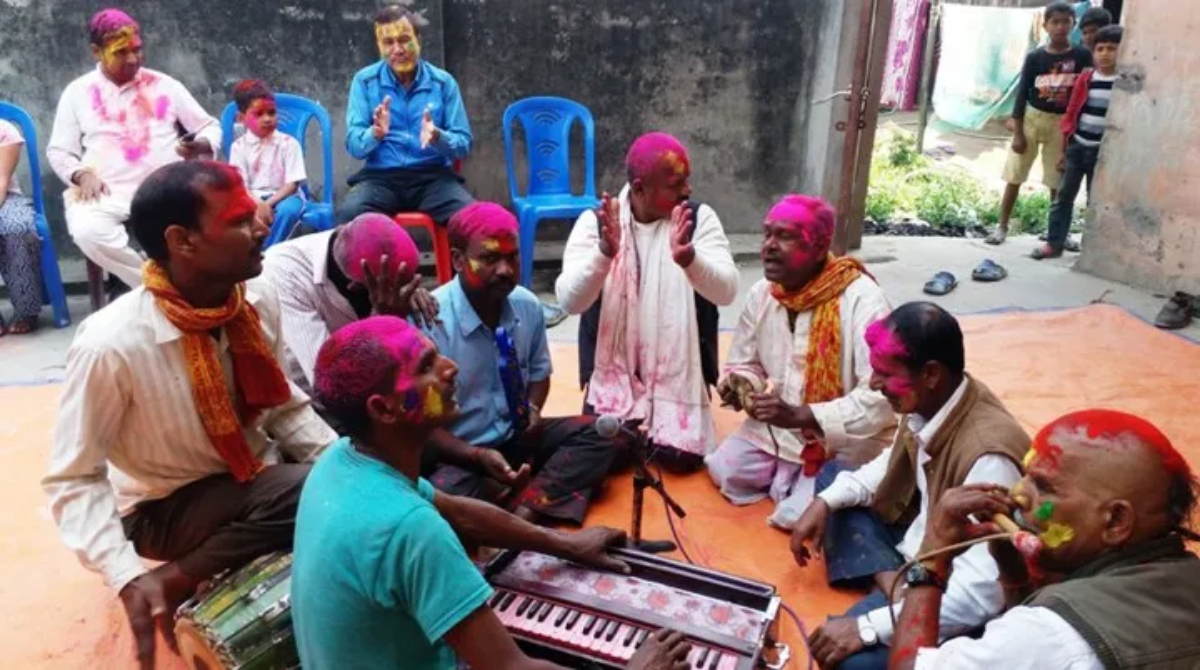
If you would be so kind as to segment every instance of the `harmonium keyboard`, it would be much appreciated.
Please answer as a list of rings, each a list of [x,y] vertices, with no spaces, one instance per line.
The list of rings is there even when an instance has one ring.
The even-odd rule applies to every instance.
[[[660,628],[670,628],[685,633],[693,647],[688,660],[691,668],[711,670],[750,670],[754,668],[783,668],[790,654],[788,648],[778,641],[778,617],[781,601],[773,586],[635,551],[618,549],[611,554],[629,564],[632,572],[627,575],[598,571],[535,552],[504,551],[484,567],[485,576],[496,592],[488,603],[527,655],[574,668],[622,668],[648,636]]]

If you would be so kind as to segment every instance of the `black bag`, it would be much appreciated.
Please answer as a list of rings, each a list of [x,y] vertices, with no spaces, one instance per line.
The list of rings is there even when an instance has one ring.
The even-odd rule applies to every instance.
[[[719,311],[716,305],[695,291],[696,316],[698,329],[702,375],[706,386],[715,386],[719,376],[718,341],[719,325]],[[596,341],[598,334],[603,294],[601,294],[590,308],[582,314],[579,330],[579,359],[581,388],[586,387],[594,369]],[[689,200],[688,205],[692,213],[694,223],[698,221],[701,203]],[[691,233],[695,233],[696,225],[693,225]]]

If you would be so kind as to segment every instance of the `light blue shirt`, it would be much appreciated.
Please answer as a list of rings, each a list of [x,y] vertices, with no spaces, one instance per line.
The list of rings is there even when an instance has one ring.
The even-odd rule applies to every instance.
[[[510,436],[511,420],[499,368],[499,354],[495,345],[494,332],[483,323],[467,299],[458,277],[432,292],[439,302],[442,322],[428,332],[441,353],[454,361],[458,368],[456,399],[462,416],[449,428],[455,436],[473,445],[491,447]],[[525,384],[549,379],[552,369],[543,314],[537,296],[519,285],[510,294],[499,323],[512,337]]]
[[[295,639],[305,670],[400,668],[416,670],[454,670],[457,657],[442,638],[484,603],[494,592],[468,558],[458,538],[433,505],[434,489],[424,478],[414,482],[382,461],[361,454],[344,438],[331,445],[314,466],[304,486],[299,504],[291,582],[291,606]]]
[[[347,131],[346,146],[348,153],[356,159],[365,160],[365,167],[370,169],[452,167],[454,161],[464,158],[469,154],[472,143],[471,131],[458,85],[451,74],[420,59],[416,77],[407,91],[384,60],[363,68],[356,74],[351,84],[346,114]],[[377,140],[372,131],[374,111],[386,96],[390,96],[390,128],[383,140]],[[433,122],[441,131],[437,141],[423,150],[420,145],[420,134],[423,116],[426,109],[430,110]]]

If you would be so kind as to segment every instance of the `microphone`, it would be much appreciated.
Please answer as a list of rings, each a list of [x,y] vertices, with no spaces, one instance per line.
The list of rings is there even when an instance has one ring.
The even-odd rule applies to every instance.
[[[594,424],[594,428],[601,437],[607,439],[615,439],[620,433],[635,440],[642,438],[639,434],[626,428],[623,421],[615,415],[600,415],[596,420]]]

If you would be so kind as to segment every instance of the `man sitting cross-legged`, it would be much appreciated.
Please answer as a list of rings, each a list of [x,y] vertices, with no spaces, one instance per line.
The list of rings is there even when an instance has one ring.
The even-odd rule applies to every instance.
[[[606,568],[628,568],[603,553],[605,545],[623,538],[620,532],[598,529],[567,534],[541,529],[493,506],[440,493],[419,476],[423,449],[432,431],[454,420],[457,367],[414,327],[395,317],[374,317],[339,329],[322,348],[316,366],[315,395],[352,435],[331,447],[315,466],[301,498],[291,588],[294,630],[303,666],[309,670],[360,668],[406,668],[414,670],[452,670],[460,660],[476,670],[527,670],[558,667],[525,657],[487,602],[494,593],[465,552],[454,531],[467,540],[543,551]],[[659,631],[629,659],[629,668],[684,670],[689,647],[681,634]]]
[[[899,566],[917,554],[925,532],[928,511],[948,489],[967,483],[986,483],[1008,486],[1020,479],[1020,461],[1030,445],[1028,436],[995,395],[978,380],[965,373],[963,337],[956,319],[932,303],[907,303],[866,331],[873,372],[870,387],[881,392],[904,417],[893,445],[868,464],[852,472],[836,461],[829,462],[818,475],[818,495],[793,528],[792,550],[802,567],[811,559],[810,545],[823,546],[828,579],[833,585],[856,585],[873,582],[882,589],[890,588]],[[844,617],[831,620],[813,632],[811,646],[822,667],[885,668],[893,632],[885,594],[876,591],[851,608]],[[940,614],[945,637],[964,634],[999,613],[1002,603],[996,565],[982,545],[960,556]]]
[[[777,527],[789,529],[813,497],[815,476],[827,459],[836,455],[860,464],[876,456],[890,438],[896,418],[884,396],[870,388],[871,369],[865,335],[866,327],[889,314],[890,306],[881,289],[856,259],[829,255],[836,220],[832,209],[821,199],[789,194],[771,209],[764,222],[761,252],[765,277],[750,288],[726,361],[725,376],[717,386],[723,401],[750,416],[706,461],[710,475],[730,502],[745,506],[769,496],[778,506],[769,521]]]
[[[170,640],[171,614],[201,581],[272,551],[291,548],[296,507],[309,464],[337,436],[313,411],[306,396],[288,381],[281,368],[280,308],[271,286],[251,279],[260,273],[268,226],[255,218],[257,206],[234,168],[209,161],[166,165],[146,178],[133,197],[129,227],[151,260],[142,268],[144,284],[87,319],[80,327],[68,353],[65,380],[49,471],[42,484],[65,543],[119,594],[136,637],[142,668],[153,668],[156,619]],[[166,562],[149,571],[140,557]],[[281,450],[301,463],[281,463]]]
[[[543,314],[535,295],[519,285],[518,223],[514,215],[495,203],[482,202],[470,204],[451,218],[448,233],[457,278],[434,291],[442,319],[428,331],[442,353],[456,362],[462,374],[461,416],[449,425],[432,433],[434,452],[441,461],[478,461],[492,478],[455,464],[443,464],[429,477],[440,490],[512,504],[518,514],[530,520],[581,523],[592,496],[617,462],[618,449],[613,440],[600,437],[594,429],[594,417],[542,418],[541,411],[550,391],[551,363]],[[499,480],[507,491],[491,485]]]

